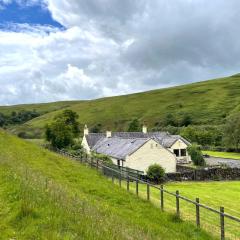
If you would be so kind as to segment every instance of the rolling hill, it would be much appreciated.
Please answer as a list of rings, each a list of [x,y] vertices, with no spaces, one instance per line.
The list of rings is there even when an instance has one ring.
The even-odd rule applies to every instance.
[[[45,111],[46,113],[20,126],[12,127],[12,132],[16,133],[23,131],[36,136],[41,136],[44,125],[63,109],[71,109],[77,112],[80,116],[79,120],[82,125],[86,123],[91,126],[101,124],[104,130],[108,129],[119,130],[125,130],[127,126],[132,119],[137,118],[142,122],[146,122],[149,127],[154,127],[169,113],[173,114],[177,119],[184,115],[190,115],[194,125],[202,125],[206,124],[215,125],[222,124],[227,116],[232,112],[240,110],[240,74],[229,77],[223,78],[163,89],[127,95],[104,98],[93,100],[43,104],[39,105],[25,105],[9,107],[0,107],[0,112],[13,110],[21,108],[22,109]]]
[[[210,235],[196,228],[190,223],[179,221],[171,215],[162,212],[147,201],[142,200],[113,184],[98,172],[86,166],[43,149],[33,144],[10,135],[0,129],[0,233],[0,239],[90,239],[179,239],[214,239]]]

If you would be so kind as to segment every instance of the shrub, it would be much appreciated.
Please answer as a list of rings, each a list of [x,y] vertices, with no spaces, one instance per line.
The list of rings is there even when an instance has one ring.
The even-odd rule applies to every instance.
[[[206,164],[199,146],[196,144],[192,144],[194,145],[188,146],[187,150],[194,164],[194,165],[199,166],[205,166]]]
[[[165,174],[165,170],[158,164],[153,164],[149,166],[147,172],[147,176],[151,181],[158,182],[162,182],[164,180]]]
[[[113,164],[112,159],[108,156],[103,154],[93,153],[92,154],[93,156],[101,160],[105,163],[109,164]]]

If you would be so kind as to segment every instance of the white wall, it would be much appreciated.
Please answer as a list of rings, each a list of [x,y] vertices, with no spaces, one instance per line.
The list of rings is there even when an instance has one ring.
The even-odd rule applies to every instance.
[[[90,148],[87,142],[86,137],[84,134],[82,141],[82,143],[81,144],[85,151],[89,154],[90,152]]]
[[[155,163],[159,164],[160,165],[164,168],[166,172],[176,172],[176,159],[175,155],[168,150],[163,147],[158,143],[153,140],[150,140],[147,142],[135,152],[126,158],[126,161],[124,166],[127,167],[146,172],[149,166]]]
[[[168,149],[172,152],[173,152],[175,148],[176,149],[187,149],[188,145],[185,143],[180,139],[176,141],[171,147],[171,148]],[[191,158],[186,150],[186,156],[181,156],[177,157],[178,162],[181,163],[187,163],[191,162]]]

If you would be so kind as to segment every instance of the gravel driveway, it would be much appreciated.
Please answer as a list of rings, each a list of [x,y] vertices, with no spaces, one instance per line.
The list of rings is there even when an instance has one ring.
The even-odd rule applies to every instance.
[[[206,157],[205,160],[207,164],[208,165],[212,166],[217,165],[222,165],[222,164],[226,165],[231,168],[240,168],[240,160],[231,159],[215,157]]]

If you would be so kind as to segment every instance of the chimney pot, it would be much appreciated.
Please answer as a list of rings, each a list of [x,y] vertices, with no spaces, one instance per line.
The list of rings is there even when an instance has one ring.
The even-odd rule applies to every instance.
[[[143,133],[147,133],[147,126],[145,125],[143,125],[142,130]]]
[[[113,135],[112,134],[111,131],[106,131],[106,137],[109,138]]]
[[[89,134],[89,131],[87,125],[85,123],[84,130],[84,136]]]

